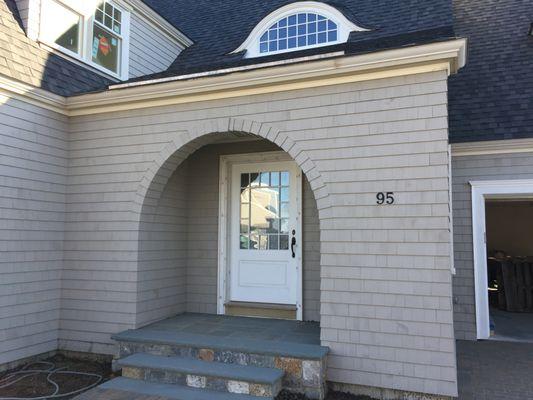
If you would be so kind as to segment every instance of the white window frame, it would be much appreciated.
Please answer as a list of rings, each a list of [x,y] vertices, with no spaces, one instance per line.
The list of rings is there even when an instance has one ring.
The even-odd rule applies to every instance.
[[[79,36],[80,52],[76,53],[53,42],[47,41],[43,34],[47,21],[40,20],[40,26],[39,41],[54,49],[109,75],[120,80],[127,80],[129,77],[129,46],[130,20],[131,8],[117,1],[106,1],[121,12],[121,33],[119,34],[107,28],[94,19],[97,2],[88,2],[90,6],[86,3],[81,5],[79,1],[73,0],[48,0],[54,2],[79,15],[81,19]],[[93,27],[95,23],[120,39],[120,56],[118,60],[118,65],[117,72],[112,71],[100,65],[92,60],[92,45]],[[45,2],[41,2],[41,7],[45,6]]]
[[[368,31],[368,29],[359,26],[348,20],[340,11],[333,7],[324,3],[313,1],[303,1],[289,4],[278,9],[271,13],[258,23],[246,39],[232,54],[246,51],[245,57],[250,58],[268,56],[278,54],[298,51],[307,49],[334,45],[347,42],[351,32],[356,31]],[[260,51],[260,38],[270,27],[281,19],[299,13],[315,13],[323,16],[337,24],[337,40],[329,42],[298,47],[293,48],[262,53]]]
[[[511,199],[522,196],[533,196],[533,179],[526,180],[507,180],[485,181],[470,181],[472,198],[472,217],[475,293],[476,322],[477,338],[482,340],[490,338],[490,323],[488,291],[487,253],[486,242],[486,221],[485,204],[487,199],[495,198],[502,199]]]

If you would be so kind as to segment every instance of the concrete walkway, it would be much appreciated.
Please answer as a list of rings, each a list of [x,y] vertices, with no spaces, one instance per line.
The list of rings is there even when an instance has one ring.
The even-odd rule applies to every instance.
[[[533,399],[533,343],[520,343],[489,341],[470,342],[466,341],[457,341],[459,397],[460,400],[520,400]]]

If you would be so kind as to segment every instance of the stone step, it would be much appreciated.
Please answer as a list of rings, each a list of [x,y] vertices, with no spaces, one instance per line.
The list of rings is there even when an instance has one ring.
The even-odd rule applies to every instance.
[[[222,392],[245,394],[264,397],[274,397],[280,392],[284,372],[278,369],[211,362],[196,359],[180,357],[167,357],[143,353],[136,353],[118,361],[118,365],[122,367],[122,373],[124,377],[142,380],[149,382],[173,384]]]
[[[250,395],[230,393],[226,393],[169,384],[155,383],[120,377],[109,381],[99,386],[99,389],[121,391],[125,393],[125,397],[119,397],[118,392],[113,394],[113,399],[118,400],[130,400],[138,396],[152,396],[162,400],[166,399],[179,400],[274,400],[274,397],[259,397]]]
[[[112,336],[112,339],[120,343],[139,343],[164,345],[184,348],[205,349],[213,349],[237,353],[246,353],[312,360],[322,360],[329,353],[329,348],[318,345],[301,343],[250,339],[238,337],[224,337],[183,332],[177,332],[162,330],[145,329],[128,330]]]

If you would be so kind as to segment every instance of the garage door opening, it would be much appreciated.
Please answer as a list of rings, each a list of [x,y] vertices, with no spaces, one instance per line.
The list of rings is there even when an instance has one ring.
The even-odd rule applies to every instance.
[[[476,324],[478,339],[489,339],[533,342],[533,180],[502,180],[500,181],[478,181],[470,182],[472,189],[472,217],[475,289]]]
[[[533,341],[533,199],[520,198],[504,199],[492,199],[488,198],[485,204],[488,292],[490,327],[491,338],[510,340]]]

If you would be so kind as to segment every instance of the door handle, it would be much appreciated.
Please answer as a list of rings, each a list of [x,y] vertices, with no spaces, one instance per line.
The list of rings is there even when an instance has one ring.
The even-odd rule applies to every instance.
[[[293,235],[291,242],[291,246],[292,258],[295,258],[295,254],[294,247],[296,244],[296,239]]]

